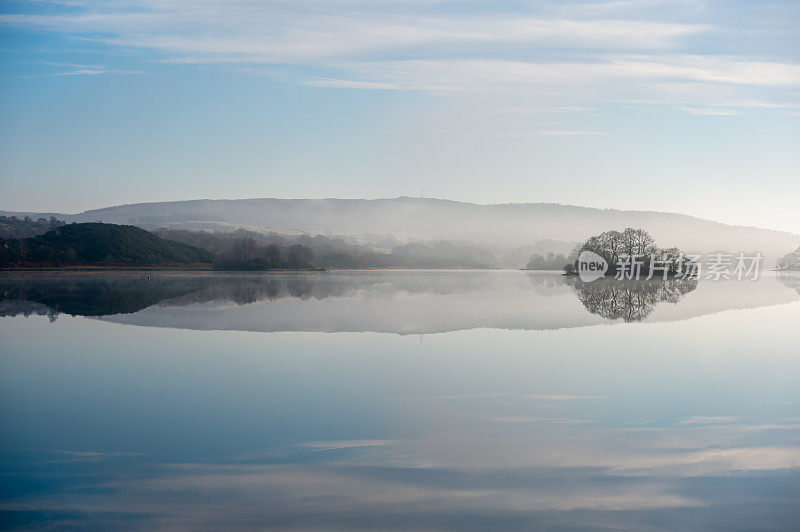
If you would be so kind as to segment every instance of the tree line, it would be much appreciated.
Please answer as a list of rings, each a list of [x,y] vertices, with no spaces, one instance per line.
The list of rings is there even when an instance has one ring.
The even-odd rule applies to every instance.
[[[185,243],[208,251],[215,256],[214,267],[221,269],[284,269],[322,268],[345,269],[381,268],[492,268],[497,266],[497,259],[491,251],[474,245],[440,241],[394,245],[390,250],[377,249],[344,238],[306,235],[289,236],[273,233],[265,234],[241,229],[231,232],[194,231],[162,228],[155,233],[162,238]]]

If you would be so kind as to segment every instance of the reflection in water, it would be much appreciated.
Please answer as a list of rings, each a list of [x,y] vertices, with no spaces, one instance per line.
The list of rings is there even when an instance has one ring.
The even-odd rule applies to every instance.
[[[117,274],[17,275],[0,277],[0,302],[8,301],[2,310],[8,315],[31,313],[46,307],[48,313],[87,316],[104,316],[133,313],[158,304],[175,307],[208,302],[228,302],[245,305],[261,301],[290,298],[319,300],[346,297],[358,292],[388,295],[399,292],[445,295],[479,291],[489,286],[493,279],[492,275],[484,272],[465,274],[440,272],[436,273],[403,275],[362,274],[304,273],[270,274],[167,274],[143,273]],[[25,302],[39,304],[13,306],[10,302]]]
[[[621,318],[626,322],[632,322],[641,321],[649,316],[659,303],[678,303],[683,296],[697,288],[698,281],[693,279],[645,280],[620,280],[605,278],[588,283],[582,281],[576,277],[572,277],[578,297],[588,311],[611,320],[616,320]]]
[[[12,275],[0,276],[0,316],[40,314],[55,320],[60,313],[101,318],[108,321],[154,327],[242,330],[269,332],[286,331],[368,331],[421,334],[481,328],[542,330],[584,326],[615,320],[626,322],[679,320],[728,309],[773,305],[798,299],[798,293],[787,291],[788,281],[776,284],[774,276],[759,283],[707,283],[702,286],[695,280],[664,280],[619,281],[605,278],[590,283],[553,273],[525,273],[513,271],[381,271],[373,272],[318,272],[251,274],[187,273],[68,274]],[[697,292],[697,297],[684,297]]]
[[[795,290],[800,295],[800,272],[780,272],[777,277],[780,282],[786,286],[790,288]]]
[[[800,520],[800,362],[794,325],[800,318],[800,295],[793,280],[772,275],[754,283],[645,284],[641,286],[597,281],[587,286],[557,275],[514,272],[328,272],[320,274],[162,274],[148,280],[146,274],[10,275],[0,281],[0,427],[0,529],[193,530],[713,530],[792,530]],[[357,332],[321,335],[311,331],[449,332],[424,338]],[[642,321],[630,326],[584,327],[609,322]],[[302,331],[289,334],[253,333],[240,331]],[[53,323],[35,313],[62,316]]]
[[[157,279],[149,280],[147,274],[121,275],[90,275],[73,274],[69,275],[29,275],[0,278],[0,304],[5,304],[0,310],[5,315],[28,314],[32,313],[56,315],[63,313],[75,316],[98,316],[133,313],[156,304],[166,299],[173,298],[201,290],[208,284],[208,280],[201,278]],[[29,303],[15,305],[15,301]]]

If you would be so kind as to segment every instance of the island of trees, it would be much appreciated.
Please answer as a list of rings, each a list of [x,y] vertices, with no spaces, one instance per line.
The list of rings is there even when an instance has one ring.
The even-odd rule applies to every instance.
[[[659,268],[658,273],[662,275],[666,269],[666,275],[671,277],[686,273],[694,264],[677,247],[665,248],[659,248],[650,234],[642,229],[627,228],[622,231],[610,230],[589,238],[585,243],[574,251],[564,269],[565,273],[572,275],[577,274],[577,263],[579,254],[585,250],[591,251],[604,258],[609,266],[605,276],[616,276],[619,270],[620,261],[628,260],[638,263],[640,275],[649,275],[651,266]],[[656,259],[651,265],[651,257]]]
[[[776,269],[782,271],[800,271],[800,246],[794,251],[789,253],[783,257],[778,260],[776,264]]]

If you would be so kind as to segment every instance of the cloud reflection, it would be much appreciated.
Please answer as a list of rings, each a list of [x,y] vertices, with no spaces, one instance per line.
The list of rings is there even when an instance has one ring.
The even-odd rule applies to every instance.
[[[341,440],[299,443],[298,454],[286,456],[281,462],[185,462],[136,464],[112,478],[85,478],[81,489],[38,494],[2,504],[3,511],[64,515],[63,526],[71,523],[67,516],[110,530],[123,523],[142,529],[245,529],[253,527],[284,530],[319,529],[400,529],[419,528],[488,530],[500,527],[624,528],[649,529],[664,516],[689,528],[702,528],[705,522],[725,523],[728,515],[745,528],[760,525],[778,529],[789,525],[798,512],[791,498],[800,495],[800,449],[795,442],[760,444],[758,435],[735,426],[700,426],[679,429],[622,429],[607,427],[548,429],[519,439],[516,427],[486,435],[433,434],[424,438],[400,440]],[[747,471],[786,489],[783,498],[771,500],[768,516],[758,509],[770,494],[757,494],[742,479]],[[306,460],[308,450],[321,445],[330,450],[324,459]],[[736,510],[717,497],[720,492],[742,505]],[[702,477],[703,490],[687,480]],[[723,439],[729,446],[719,448],[717,441]]]

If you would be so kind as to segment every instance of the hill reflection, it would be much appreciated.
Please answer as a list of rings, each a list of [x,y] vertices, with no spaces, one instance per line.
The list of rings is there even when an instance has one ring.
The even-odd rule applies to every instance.
[[[791,276],[770,277],[756,283],[701,283],[691,280],[618,281],[606,278],[590,283],[552,273],[504,271],[406,271],[318,272],[254,274],[186,273],[131,273],[7,274],[0,276],[0,316],[48,315],[54,321],[61,314],[100,318],[107,321],[155,327],[215,330],[357,332],[365,331],[421,334],[479,328],[546,330],[614,322],[671,321],[729,309],[779,304],[800,299],[800,278]]]

